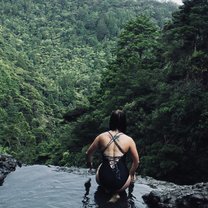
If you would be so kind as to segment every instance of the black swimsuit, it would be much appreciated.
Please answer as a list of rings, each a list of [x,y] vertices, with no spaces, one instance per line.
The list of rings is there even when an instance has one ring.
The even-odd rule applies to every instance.
[[[126,165],[126,154],[119,145],[116,140],[118,139],[121,134],[117,134],[114,136],[109,132],[110,136],[111,134],[111,139],[109,143],[107,145],[102,151],[103,161],[98,172],[99,180],[100,185],[111,191],[116,191],[122,188],[126,182],[129,176],[129,171]],[[114,142],[115,144],[118,148],[123,154],[122,156],[108,156],[104,154],[105,150]]]

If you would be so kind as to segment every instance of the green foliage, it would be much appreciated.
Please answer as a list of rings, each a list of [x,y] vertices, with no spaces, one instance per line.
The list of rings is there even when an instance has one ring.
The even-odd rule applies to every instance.
[[[180,183],[193,183],[199,181],[207,181],[207,168],[206,157],[208,144],[207,143],[207,131],[205,126],[208,118],[204,118],[204,113],[208,111],[207,104],[207,66],[205,66],[207,60],[205,52],[207,50],[206,43],[200,43],[201,40],[196,40],[197,32],[188,26],[192,25],[196,26],[197,31],[202,31],[206,30],[204,26],[207,22],[206,17],[200,12],[208,6],[202,1],[185,1],[185,5],[180,8],[180,10],[173,15],[173,21],[165,27],[162,40],[165,45],[162,47],[167,50],[164,54],[165,61],[164,74],[165,83],[161,86],[165,86],[159,90],[156,100],[156,108],[152,111],[151,116],[148,120],[150,126],[146,125],[146,133],[147,143],[150,147],[156,141],[160,141],[163,145],[172,144],[181,149],[183,153],[179,161],[175,161],[177,157],[170,160],[166,157],[162,157],[154,156],[151,151],[146,150],[146,154],[143,165],[145,174],[156,176],[160,178]],[[190,18],[194,15],[201,22],[200,26],[196,25],[196,20]],[[149,162],[153,160],[156,162],[148,169]],[[161,147],[157,147],[158,152],[156,155],[160,152]],[[205,124],[200,123],[204,119]],[[158,168],[162,161],[162,167]],[[201,156],[202,162],[198,161]],[[199,125],[203,128],[199,130]],[[155,170],[159,170],[156,174]]]
[[[207,34],[208,30],[208,6],[206,1],[200,0],[198,1],[184,1],[184,5],[180,9],[179,11],[174,13],[172,22],[166,25],[164,31],[164,43],[169,46],[167,52],[165,55],[172,67],[171,66],[168,72],[168,76],[169,80],[175,80],[188,77],[192,79],[198,78],[202,80],[203,84],[207,85],[207,54],[208,46],[205,40],[208,38]]]
[[[176,10],[176,5],[170,2],[162,3],[157,1],[131,0],[76,1],[54,0],[50,1],[21,0],[1,2],[0,39],[0,151],[12,154],[19,159],[26,163],[38,163],[73,166],[85,166],[85,152],[88,145],[100,131],[108,130],[109,113],[116,108],[122,108],[127,112],[128,122],[128,134],[134,138],[138,147],[142,160],[139,173],[179,183],[192,183],[200,181],[207,181],[208,172],[207,161],[208,146],[207,142],[208,134],[207,128],[208,122],[208,84],[207,60],[208,8],[207,1],[201,0],[186,0],[170,20],[172,12]],[[64,114],[80,108],[85,110],[68,123],[63,118]],[[95,166],[100,162],[96,154],[95,161]]]
[[[128,134],[134,138],[138,146],[142,162],[139,170],[141,174],[149,175],[160,179],[172,181],[178,183],[193,183],[201,181],[207,181],[208,169],[207,164],[207,159],[208,145],[207,140],[208,136],[207,125],[208,120],[207,79],[207,52],[208,48],[206,38],[207,32],[207,15],[204,16],[207,10],[207,1],[200,1],[190,0],[185,2],[173,16],[172,21],[167,24],[162,31],[152,23],[150,19],[142,16],[132,20],[128,23],[120,35],[115,53],[115,59],[109,63],[107,70],[103,72],[100,88],[95,96],[90,99],[91,108],[91,112],[83,117],[80,124],[74,130],[75,135],[80,136],[89,135],[84,128],[80,128],[80,126],[92,129],[91,133],[108,129],[107,124],[111,111],[118,108],[122,108],[127,112],[128,122]],[[90,127],[92,120],[97,125],[95,130]]]
[[[143,174],[152,175],[156,176],[158,178],[162,178],[166,180],[172,180],[172,178],[177,176],[178,167],[180,163],[181,158],[183,155],[183,149],[175,145],[166,143],[168,144],[156,143],[156,142],[147,148],[149,148],[149,153],[148,155],[143,157],[142,159],[143,165]],[[165,160],[163,159],[166,158]]]
[[[87,142],[96,134],[91,132],[91,128],[86,129],[87,125],[83,126],[82,121],[89,118],[89,124],[96,129],[99,125],[98,119],[91,116],[87,116],[70,125],[61,125],[63,114],[79,106],[88,109],[90,105],[91,99],[100,86],[101,74],[106,71],[107,63],[113,59],[113,55],[110,50],[115,46],[117,36],[122,29],[124,24],[144,10],[147,14],[149,10],[148,6],[144,7],[144,1],[114,1],[106,0],[101,3],[96,1],[91,2],[83,1],[36,1],[32,0],[28,1],[21,0],[17,2],[10,1],[2,2],[0,10],[1,16],[0,25],[0,113],[1,117],[0,144],[3,148],[7,148],[18,158],[28,163],[34,162],[60,164],[64,164],[63,153],[69,151],[71,155],[76,155],[75,152],[81,149],[83,144],[82,139],[86,137]],[[160,21],[164,17],[169,19],[172,11],[176,9],[176,6],[170,3],[166,4],[157,3],[149,0],[148,5],[154,4],[154,7],[151,8],[160,20],[151,15],[149,15],[157,24],[158,20],[161,27],[164,23]],[[160,14],[159,8],[167,12]],[[79,135],[75,130],[81,129]]]
[[[26,163],[37,163],[72,166],[84,166],[86,148],[99,132],[108,129],[108,121],[111,111],[118,108],[124,109],[127,113],[128,123],[128,134],[134,138],[138,147],[142,162],[138,173],[180,183],[192,183],[202,181],[207,181],[208,125],[208,70],[207,44],[208,34],[208,2],[203,0],[185,0],[183,5],[172,15],[172,20],[168,22],[177,5],[169,2],[163,3],[155,1],[111,0],[97,1],[37,1],[33,0],[27,1],[21,0],[17,2],[11,1],[2,2],[0,10],[1,17],[0,24],[0,152],[9,153]],[[67,123],[62,116],[76,109],[83,109]],[[95,167],[100,161],[96,154],[95,161]]]
[[[6,147],[4,147],[0,146],[0,153],[3,154],[7,154],[9,151],[10,150]]]

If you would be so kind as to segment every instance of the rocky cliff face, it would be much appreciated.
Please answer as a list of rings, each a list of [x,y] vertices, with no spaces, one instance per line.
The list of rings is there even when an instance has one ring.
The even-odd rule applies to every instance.
[[[147,205],[151,208],[208,208],[208,183],[198,183],[194,185],[186,185],[180,186],[175,184],[162,181],[158,181],[147,177],[146,180],[141,181],[141,183],[145,183],[155,189],[149,193],[143,196],[143,199]]]
[[[10,172],[15,171],[17,165],[20,166],[21,166],[20,162],[19,162],[11,156],[6,154],[0,154],[0,185],[2,185],[6,176],[7,176]]]

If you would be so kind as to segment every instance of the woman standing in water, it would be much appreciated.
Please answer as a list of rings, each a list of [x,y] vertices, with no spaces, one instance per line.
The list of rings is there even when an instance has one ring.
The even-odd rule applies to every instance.
[[[87,164],[90,169],[92,168],[92,162],[93,154],[98,148],[102,154],[103,160],[97,170],[96,176],[96,180],[99,185],[103,187],[107,191],[113,193],[117,193],[125,190],[135,179],[135,172],[138,166],[139,162],[139,157],[135,143],[133,139],[125,134],[126,128],[126,117],[124,112],[120,110],[117,110],[112,112],[110,119],[109,126],[110,130],[101,134],[97,136],[86,152],[87,158]],[[130,169],[128,169],[125,160],[127,152],[130,152],[132,160],[132,163]]]

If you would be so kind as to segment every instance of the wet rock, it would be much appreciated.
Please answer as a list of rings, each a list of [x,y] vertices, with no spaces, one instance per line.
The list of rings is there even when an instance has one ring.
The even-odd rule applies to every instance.
[[[145,182],[148,186],[148,182],[151,187],[155,187],[153,188],[155,189],[148,194],[143,195],[142,197],[145,203],[151,208],[208,208],[208,183],[198,183],[194,185],[186,185],[180,186],[172,183],[156,181],[150,179]]]
[[[15,159],[10,155],[4,154],[0,154],[0,185],[2,185],[4,181],[4,180],[9,173],[16,170],[16,167],[17,165],[21,167],[21,163]]]

